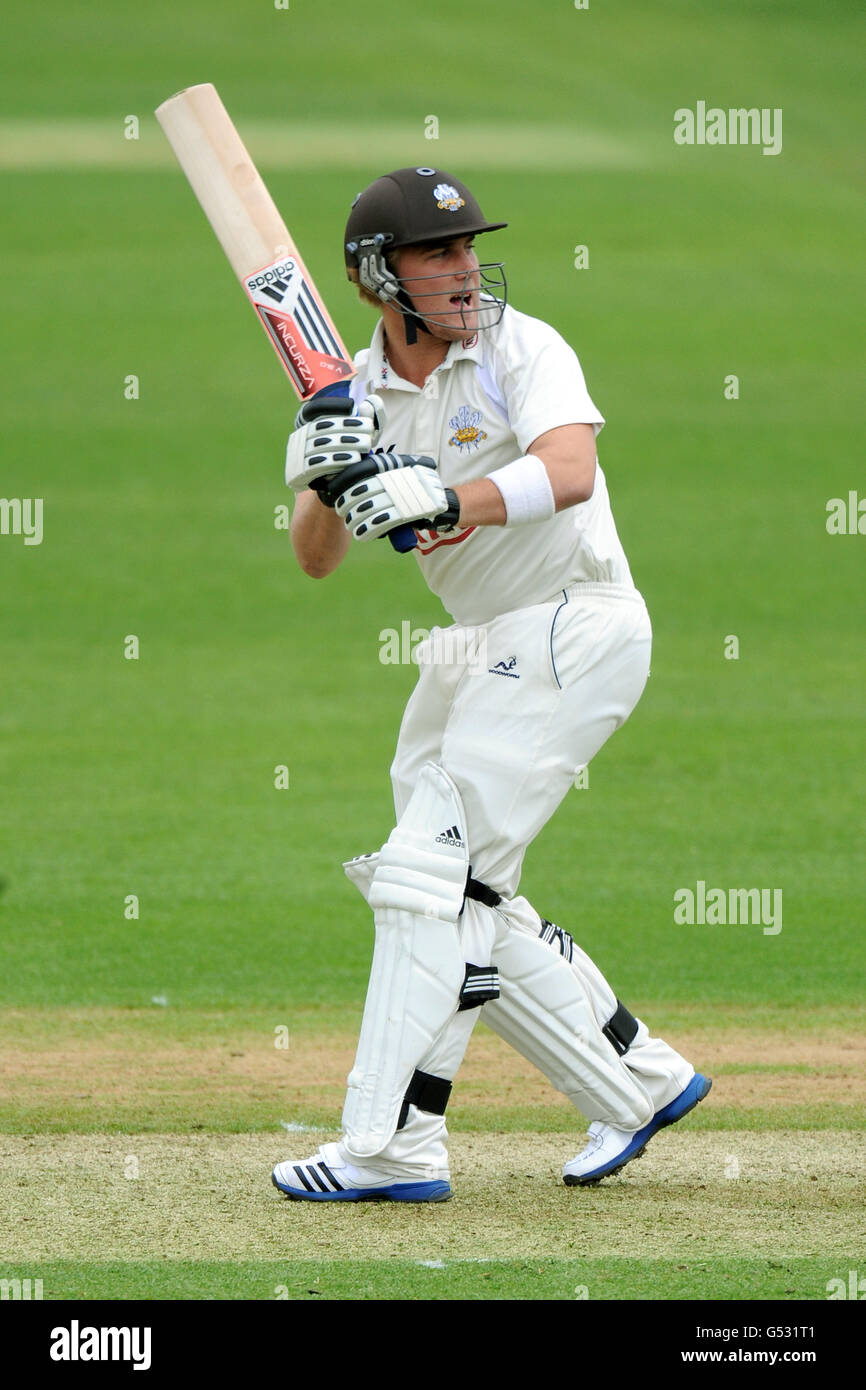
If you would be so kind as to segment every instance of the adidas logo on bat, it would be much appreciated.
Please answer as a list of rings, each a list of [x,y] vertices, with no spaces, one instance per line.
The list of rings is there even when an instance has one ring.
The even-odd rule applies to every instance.
[[[250,278],[246,282],[248,291],[251,295],[257,290],[267,295],[277,304],[281,304],[289,288],[290,282],[295,269],[295,262],[290,259],[282,263],[277,264]]]
[[[454,847],[463,847],[463,841],[459,829],[455,826],[453,826],[439,834],[436,838],[436,843],[442,843]]]

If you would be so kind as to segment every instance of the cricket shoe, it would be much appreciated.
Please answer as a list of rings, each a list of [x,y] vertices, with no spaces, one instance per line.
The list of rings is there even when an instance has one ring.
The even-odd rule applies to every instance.
[[[339,1143],[323,1144],[316,1155],[296,1163],[289,1160],[276,1166],[271,1176],[275,1186],[293,1200],[320,1201],[374,1201],[435,1202],[448,1200],[452,1194],[448,1179],[424,1180],[416,1178],[396,1178],[393,1174],[371,1166],[360,1167],[347,1162]]]
[[[582,1152],[563,1167],[563,1178],[566,1185],[594,1185],[604,1178],[616,1174],[628,1163],[642,1155],[648,1142],[658,1130],[679,1120],[705,1098],[713,1082],[697,1072],[680,1095],[657,1112],[649,1123],[635,1132],[624,1131],[598,1121],[590,1125],[589,1142]]]

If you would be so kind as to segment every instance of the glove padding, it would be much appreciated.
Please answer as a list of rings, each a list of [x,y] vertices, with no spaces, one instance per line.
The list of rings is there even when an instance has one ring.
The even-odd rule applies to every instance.
[[[459,504],[455,493],[443,485],[432,457],[393,453],[372,454],[347,476],[343,474],[331,481],[331,491],[342,488],[334,501],[335,508],[356,540],[374,540],[403,524],[450,531],[459,521]],[[368,466],[371,470],[365,478],[360,470]]]
[[[318,479],[331,477],[345,468],[358,463],[369,454],[377,438],[381,423],[381,403],[378,397],[369,397],[356,409],[350,398],[334,396],[311,400],[304,404],[296,417],[294,431],[288,441],[286,460],[286,482],[298,494],[310,487]]]

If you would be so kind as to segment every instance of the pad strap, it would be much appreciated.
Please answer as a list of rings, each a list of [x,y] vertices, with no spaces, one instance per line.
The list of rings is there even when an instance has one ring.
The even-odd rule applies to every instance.
[[[471,867],[467,878],[464,896],[480,902],[488,907],[495,908],[501,903],[503,897],[494,890],[471,876]]]
[[[574,941],[572,936],[566,931],[547,919],[541,919],[541,927],[539,934],[542,940],[556,947],[567,962],[572,963],[574,950]]]
[[[617,998],[617,1010],[607,1024],[603,1027],[602,1031],[617,1052],[621,1056],[626,1053],[637,1033],[639,1025],[637,1020],[623,1004]]]
[[[495,966],[477,966],[467,962],[465,978],[458,1005],[458,1012],[477,1007],[500,997],[498,971]]]
[[[452,1081],[416,1069],[406,1090],[397,1125],[398,1130],[405,1126],[410,1105],[431,1114],[444,1115],[452,1089]]]

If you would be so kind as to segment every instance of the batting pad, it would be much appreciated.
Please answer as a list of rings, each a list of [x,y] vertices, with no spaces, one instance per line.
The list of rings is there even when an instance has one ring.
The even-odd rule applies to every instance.
[[[374,912],[376,932],[373,961],[355,1063],[350,1076],[343,1114],[344,1146],[349,1154],[366,1159],[380,1152],[395,1133],[403,1100],[413,1073],[456,1009],[466,973],[458,926],[468,871],[465,812],[456,786],[442,769],[430,762],[423,767],[405,812],[380,854],[367,895]]]
[[[605,1122],[625,1130],[637,1130],[651,1119],[655,1109],[646,1088],[630,1071],[601,1030],[593,1004],[592,993],[605,993],[609,987],[594,965],[586,981],[582,980],[580,963],[569,964],[537,936],[525,935],[525,924],[508,924],[509,903],[503,903],[496,915],[502,925],[491,956],[499,971],[500,998],[485,1004],[484,1021],[506,1041],[541,1070],[587,1119]]]
[[[368,903],[373,880],[379,861],[380,856],[378,852],[365,854],[344,862],[342,866],[347,876]]]

